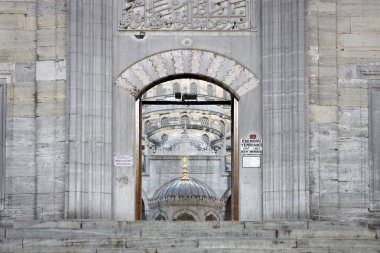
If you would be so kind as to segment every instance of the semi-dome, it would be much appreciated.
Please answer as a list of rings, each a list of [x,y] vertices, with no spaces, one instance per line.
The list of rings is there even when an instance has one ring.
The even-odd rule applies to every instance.
[[[187,197],[202,198],[213,199],[217,199],[216,195],[212,189],[206,184],[200,181],[193,178],[189,178],[189,180],[184,181],[179,178],[170,181],[166,183],[158,189],[151,200],[154,201],[159,201],[171,198],[179,197],[182,198]]]

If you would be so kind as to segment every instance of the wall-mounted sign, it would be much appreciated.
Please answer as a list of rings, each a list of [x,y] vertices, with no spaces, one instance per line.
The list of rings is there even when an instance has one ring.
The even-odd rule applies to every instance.
[[[115,155],[114,158],[114,166],[120,167],[123,166],[133,166],[133,157],[129,155]]]
[[[261,157],[259,156],[244,156],[243,155],[242,160],[243,167],[248,168],[260,168],[261,166]]]
[[[262,153],[262,139],[241,139],[240,146],[241,144],[240,150],[240,154],[243,155],[261,155]]]

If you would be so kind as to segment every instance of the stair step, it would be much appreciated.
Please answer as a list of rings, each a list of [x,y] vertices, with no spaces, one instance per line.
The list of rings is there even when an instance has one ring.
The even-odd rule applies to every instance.
[[[369,225],[365,222],[349,222],[329,221],[309,221],[308,225],[308,229],[315,230],[344,230],[363,229],[367,229]]]
[[[114,221],[94,220],[96,221],[88,220],[83,220],[82,223],[82,228],[98,228],[96,229],[103,228],[139,228],[143,229],[144,228],[148,229],[167,228],[167,229],[174,228],[187,228],[198,229],[202,228],[206,229],[217,228],[229,228],[244,229],[244,222],[217,221],[201,222],[178,221],[174,222],[162,221]]]
[[[308,248],[306,249],[318,248],[322,249],[327,248],[332,248],[332,249],[336,248],[353,249],[362,250],[366,249],[367,250],[372,249],[380,251],[380,240],[353,239],[323,239],[317,238],[319,239],[298,239],[297,242],[297,247],[300,248]]]
[[[350,250],[352,249],[285,249],[261,249],[257,250],[247,249],[233,249],[235,248],[227,249],[229,248],[221,249],[210,249],[188,248],[167,248],[157,249],[153,248],[149,249],[94,249],[72,248],[57,248],[53,249],[17,249],[8,252],[11,253],[254,253],[319,253],[378,253],[378,250],[358,249]],[[1,253],[9,253],[6,252]]]
[[[37,239],[24,239],[22,245],[25,248],[49,248],[56,247],[76,247],[81,248],[85,247],[92,248],[126,248],[128,239],[124,238],[117,238],[119,239],[111,238],[88,238],[90,239],[84,238],[76,238],[72,239],[43,239],[45,240]]]
[[[311,238],[315,238],[338,239],[376,239],[377,235],[376,236],[376,231],[366,230],[360,229],[362,230],[357,230],[349,231],[345,230],[341,231],[335,230],[278,230],[278,239],[288,239]]]
[[[15,228],[56,228],[79,229],[81,228],[86,229],[90,228],[97,229],[127,228],[176,228],[180,227],[185,228],[244,228],[245,224],[244,222],[224,221],[193,222],[183,221],[170,222],[166,221],[121,221],[99,220],[64,220],[60,221],[14,221],[13,226]]]
[[[259,229],[279,229],[283,230],[284,229],[288,230],[293,229],[307,229],[308,227],[308,222],[310,221],[304,220],[275,220],[273,221],[246,221],[244,222],[245,228],[250,229],[258,228]]]
[[[6,229],[6,238],[13,239],[20,239],[18,238],[31,239],[33,238],[38,239],[60,239],[83,238],[140,238],[140,230],[136,229],[111,229],[107,230],[93,229],[94,230],[88,229],[84,230],[80,229],[47,229],[25,228],[19,228],[15,229]]]
[[[225,248],[221,249],[193,248],[151,248],[149,249],[97,249],[96,253],[379,253],[379,251],[374,249],[373,250],[347,249],[296,249],[298,248],[290,249],[247,249]]]
[[[13,228],[49,228],[70,229],[80,229],[81,227],[82,221],[80,220],[69,220],[51,221],[47,221],[31,220],[33,221],[27,220],[28,221],[22,220],[17,220],[13,222]]]
[[[374,253],[380,253],[380,243],[379,236],[380,230],[372,229],[365,223],[335,222],[317,222],[304,220],[249,222],[230,222],[222,221],[200,222],[136,221],[76,220],[64,220],[60,221],[15,221],[0,228],[0,253],[107,253],[135,253],[139,252],[150,253],[172,253],[176,252],[187,253],[246,253],[250,252],[261,253]]]
[[[276,235],[276,230],[265,230],[261,229],[261,230],[255,229],[257,230],[239,229],[234,228],[228,229],[229,228],[209,229],[197,229],[175,228],[151,229],[147,229],[143,228],[141,231],[141,238],[159,238],[172,237],[174,236],[184,238],[195,237],[199,238],[210,237],[219,238],[224,237],[229,238],[233,237],[235,238],[239,237],[244,238],[270,238],[275,239]]]
[[[214,238],[211,240],[203,239],[199,239],[199,248],[214,248],[221,249],[225,248],[244,249],[287,249],[296,248],[297,245],[295,240],[258,240],[242,239]]]

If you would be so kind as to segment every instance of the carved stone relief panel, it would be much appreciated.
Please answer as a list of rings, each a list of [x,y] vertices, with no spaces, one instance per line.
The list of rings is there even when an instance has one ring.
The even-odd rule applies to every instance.
[[[185,31],[196,30],[254,30],[254,18],[253,12],[255,4],[255,0],[121,0],[119,30],[181,30]]]

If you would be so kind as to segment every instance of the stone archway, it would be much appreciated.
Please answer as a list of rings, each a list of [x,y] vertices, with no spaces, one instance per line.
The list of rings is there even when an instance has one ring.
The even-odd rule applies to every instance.
[[[136,132],[131,136],[130,132],[127,132],[125,126],[130,130],[132,128],[139,129],[139,124],[138,120],[139,110],[137,100],[144,92],[157,84],[169,80],[192,77],[208,81],[218,85],[227,90],[237,99],[241,98],[246,93],[260,86],[260,83],[255,74],[243,65],[229,58],[219,54],[207,51],[197,50],[174,50],[156,54],[143,59],[137,62],[123,71],[115,81],[114,94],[116,97],[114,101],[114,107],[118,113],[113,119],[114,127],[119,137],[114,139],[115,144],[114,153],[119,154],[128,154],[133,156],[136,162],[133,167],[133,171],[122,171],[116,168],[114,171],[114,177],[117,183],[114,187],[115,194],[114,199],[116,213],[115,217],[123,217],[123,213],[129,213],[128,217],[139,219],[138,211],[133,212],[130,207],[139,205],[137,196],[132,203],[131,197],[141,195],[137,193],[141,188],[138,183],[133,187],[132,182],[128,185],[119,183],[118,178],[140,178],[135,174],[139,172],[140,164],[135,164],[139,162],[139,152],[138,148],[133,149],[129,148],[134,145],[135,147],[140,134]],[[261,111],[261,104],[259,99],[250,105],[257,108],[257,112]],[[234,205],[238,207],[238,199],[241,197],[236,189]],[[236,134],[234,151],[238,152],[238,136]],[[240,210],[236,209],[234,218],[238,219]],[[234,177],[238,181],[234,184],[238,185],[239,174]],[[239,158],[236,158],[236,168],[238,168]],[[235,115],[238,116],[237,105]],[[128,137],[123,140],[123,135]],[[237,134],[237,121],[236,123],[236,132]],[[244,190],[242,194],[248,193]],[[128,201],[128,207],[125,205]],[[133,124],[130,120],[134,120]]]
[[[286,2],[280,6],[272,0],[258,2],[258,8],[252,13],[261,24],[256,32],[227,31],[222,33],[211,33],[204,29],[198,33],[160,32],[147,33],[144,39],[125,32],[115,31],[114,13],[119,6],[110,1],[104,1],[103,5],[76,3],[70,6],[70,47],[68,58],[67,117],[64,171],[64,204],[63,210],[65,218],[134,219],[134,164],[122,167],[113,166],[113,159],[116,155],[127,154],[132,158],[136,152],[135,147],[136,110],[134,97],[130,93],[137,95],[150,83],[169,73],[190,73],[195,70],[225,83],[239,96],[239,138],[247,138],[252,133],[264,140],[261,168],[244,168],[241,184],[247,190],[240,193],[240,200],[248,202],[254,199],[257,204],[241,210],[241,219],[247,220],[276,219],[295,219],[308,217],[309,207],[309,197],[307,119],[307,85],[305,57],[305,10],[304,1]],[[247,76],[253,69],[262,82],[262,86]],[[252,114],[261,116],[259,120],[252,118]],[[278,26],[279,17],[284,25]],[[103,15],[93,15],[95,10]],[[190,48],[186,50],[172,50],[179,48]]]
[[[207,51],[197,50],[174,50],[156,54],[141,60],[128,68],[117,78],[115,82],[117,86],[127,89],[133,96],[137,97],[141,91],[147,89],[151,83],[169,76],[174,76],[187,73],[210,78],[222,83],[232,92],[240,97],[250,90],[260,85],[259,81],[254,73],[239,63],[231,59],[219,54]]]

